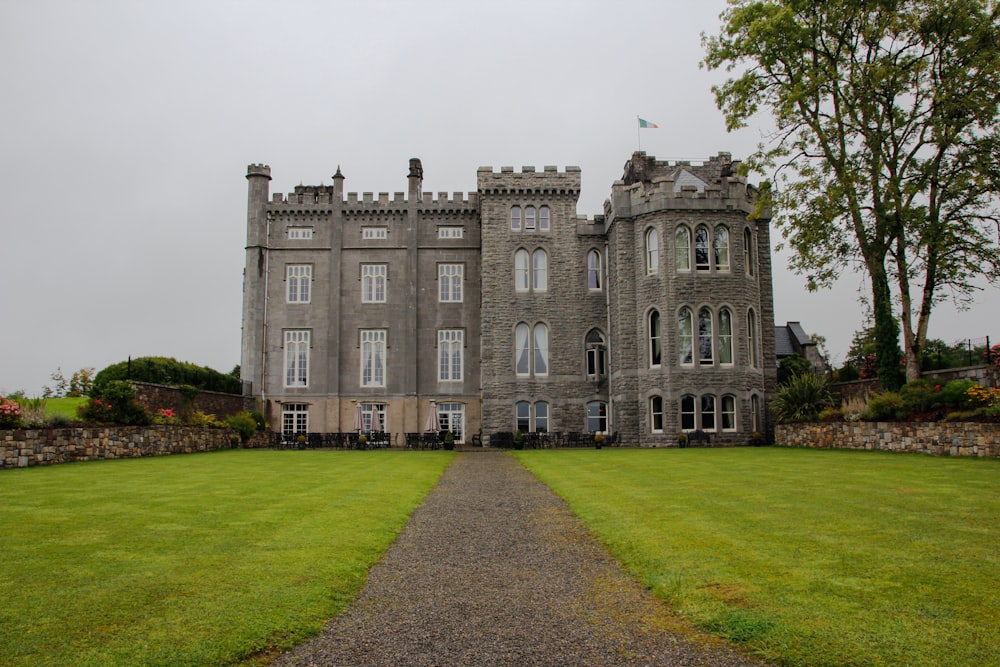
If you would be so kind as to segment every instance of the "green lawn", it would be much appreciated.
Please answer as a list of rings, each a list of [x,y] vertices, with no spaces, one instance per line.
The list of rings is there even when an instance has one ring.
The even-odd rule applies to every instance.
[[[772,448],[737,449],[524,451],[515,456],[559,494],[634,575],[672,603],[683,616],[781,665],[1000,665],[1000,461],[941,458],[901,454]]]
[[[238,450],[204,454],[62,465],[0,472],[0,666],[215,665],[232,664],[277,647],[286,647],[320,630],[325,621],[344,609],[362,585],[368,568],[381,556],[453,457],[450,452],[287,452]]]
[[[87,397],[71,398],[73,397],[62,397],[58,398],[49,398],[45,399],[45,410],[47,415],[60,415],[72,420],[78,419],[77,410],[79,406],[88,401]]]

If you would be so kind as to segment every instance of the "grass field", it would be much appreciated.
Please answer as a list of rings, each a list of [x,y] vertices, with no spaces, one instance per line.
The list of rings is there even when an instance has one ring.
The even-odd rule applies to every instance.
[[[45,399],[45,410],[47,415],[60,415],[74,421],[78,418],[77,414],[77,410],[79,406],[85,403],[88,399],[85,397],[74,398],[70,397],[62,397],[58,398],[49,398]]]
[[[231,665],[278,647],[286,647],[320,630],[324,622],[344,609],[363,583],[368,567],[380,557],[453,457],[449,452],[285,452],[236,450],[206,454],[63,465],[0,472],[0,666]]]
[[[758,655],[784,665],[856,665],[967,666],[1000,665],[1000,461],[940,458],[882,453],[771,448],[740,449],[517,451],[517,458],[559,494],[631,572],[698,625],[741,644]]]

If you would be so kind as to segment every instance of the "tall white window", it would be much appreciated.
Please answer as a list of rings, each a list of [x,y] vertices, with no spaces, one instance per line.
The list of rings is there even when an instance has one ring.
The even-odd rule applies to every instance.
[[[693,431],[696,427],[696,404],[695,397],[691,395],[685,395],[681,397],[680,405],[681,431]]]
[[[721,421],[721,427],[723,431],[736,431],[736,404],[735,397],[731,395],[725,395],[721,397],[720,413]]]
[[[282,405],[282,433],[285,435],[296,435],[308,432],[308,405],[300,403],[287,403]]]
[[[526,401],[520,401],[515,404],[515,419],[516,429],[523,433],[527,433],[531,431],[530,416],[530,403]]]
[[[459,381],[463,379],[463,366],[464,334],[463,330],[438,330],[439,381]]]
[[[675,236],[675,254],[676,270],[681,271],[690,271],[691,267],[691,237],[690,230],[686,227],[682,226],[677,229]]]
[[[695,231],[695,261],[696,269],[700,271],[706,271],[710,269],[710,253],[709,232],[707,227],[703,226],[698,226]]]
[[[712,364],[714,360],[713,349],[713,331],[712,312],[707,308],[703,308],[699,311],[698,318],[699,352],[699,362],[702,364]]]
[[[544,232],[548,232],[550,229],[550,209],[546,206],[541,206],[539,209],[538,230]]]
[[[384,264],[362,264],[362,303],[384,303],[386,300],[386,288],[387,266]]]
[[[586,341],[587,367],[587,376],[595,379],[606,376],[606,347],[604,335],[597,329],[593,329],[587,334]]]
[[[289,265],[286,267],[287,303],[309,303],[311,296],[312,265]]]
[[[757,327],[755,311],[751,308],[748,312],[747,332],[748,350],[748,355],[749,365],[754,368],[757,368],[759,364],[758,348]]]
[[[549,430],[549,403],[542,401],[534,403],[535,432],[542,433],[547,433]]]
[[[753,249],[752,234],[749,228],[744,230],[743,239],[743,249],[745,269],[746,275],[750,276],[754,276],[754,269],[753,262],[754,254]]]
[[[678,323],[678,360],[681,365],[689,365],[693,364],[693,316],[691,310],[686,307],[682,307],[678,312],[677,325]]]
[[[529,287],[529,254],[525,249],[520,249],[515,252],[514,261],[515,287],[515,291],[528,291]]]
[[[284,387],[308,387],[308,377],[310,338],[310,330],[290,330],[284,332],[285,364],[285,379]]]
[[[363,431],[386,431],[386,404],[382,403],[371,403],[361,402],[362,428]]]
[[[438,264],[439,274],[439,302],[463,302],[463,286],[464,268],[462,264]]]
[[[650,429],[652,433],[663,433],[663,398],[660,396],[654,396],[650,398],[649,406],[650,422]]]
[[[649,312],[648,319],[649,360],[650,367],[659,367],[662,362],[662,346],[661,319],[658,311],[653,310]]]
[[[701,400],[700,421],[702,430],[709,431],[714,431],[716,428],[716,399],[714,395],[702,395]]]
[[[521,222],[521,207],[517,206],[512,206],[510,214],[510,227],[512,231],[520,231],[522,223]]]
[[[602,286],[602,264],[600,251],[595,250],[590,250],[587,255],[588,289],[593,290],[600,290]]]
[[[529,206],[524,209],[524,226],[525,230],[532,230],[536,229],[536,210],[534,206]]]
[[[715,267],[717,271],[729,271],[730,267],[729,240],[729,233],[727,228],[723,226],[717,226],[714,231],[713,249],[714,251]]]
[[[547,291],[547,253],[541,249],[536,249],[532,255],[532,289],[535,291]]]
[[[386,352],[386,330],[361,330],[361,386],[368,387],[384,387],[386,382],[385,372]]]
[[[534,375],[548,375],[548,327],[544,324],[538,323],[531,327],[524,323],[519,323],[515,329],[515,372],[517,376],[524,377]]]
[[[724,307],[719,310],[719,330],[718,334],[719,350],[719,358],[720,364],[729,365],[733,364],[733,342],[732,319],[731,311]]]
[[[650,227],[645,234],[645,248],[646,270],[647,274],[654,274],[658,272],[659,258],[659,246],[658,233],[656,229]]]

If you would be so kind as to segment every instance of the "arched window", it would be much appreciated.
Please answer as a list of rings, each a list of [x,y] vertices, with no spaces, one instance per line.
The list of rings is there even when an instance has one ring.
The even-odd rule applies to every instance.
[[[534,230],[536,227],[536,209],[532,206],[527,206],[524,211],[524,226],[525,230]]]
[[[748,359],[750,367],[757,368],[759,363],[758,348],[757,325],[755,311],[751,308],[748,312],[747,332],[748,350]]]
[[[534,375],[548,375],[548,328],[545,324],[539,323],[533,327],[534,366]]]
[[[529,287],[529,256],[527,250],[520,249],[515,252],[514,261],[515,285],[515,290],[523,292],[528,291]]]
[[[693,316],[691,311],[688,307],[683,307],[679,310],[677,319],[678,329],[678,360],[681,365],[689,365],[693,364]]]
[[[655,228],[649,228],[645,235],[645,246],[646,268],[647,274],[654,274],[658,272],[659,254],[659,248],[658,233]]]
[[[695,231],[695,260],[696,270],[710,270],[709,239],[709,232],[707,227],[703,226],[698,226]]]
[[[733,347],[732,316],[731,312],[728,308],[722,307],[719,312],[719,330],[718,334],[719,352],[719,360],[720,364],[727,365],[733,364]]]
[[[607,432],[607,404],[599,401],[587,402],[587,430],[590,432]]]
[[[588,289],[593,290],[600,290],[602,285],[602,268],[601,255],[599,251],[595,250],[590,250],[587,256],[588,278]]]
[[[606,375],[606,348],[604,335],[597,329],[593,329],[587,335],[586,342],[587,376],[593,378],[598,378]]]
[[[691,395],[683,395],[680,401],[680,409],[681,431],[693,431],[696,427],[696,408],[695,397]]]
[[[648,316],[649,361],[650,367],[659,367],[662,362],[662,341],[660,313],[656,310],[651,310]]]
[[[714,231],[713,247],[714,253],[715,265],[716,271],[729,271],[730,267],[729,240],[729,233],[727,228],[723,226],[717,226]]]
[[[721,421],[721,427],[723,431],[736,431],[736,404],[735,397],[731,395],[723,395],[721,399],[720,415]]]
[[[510,227],[512,231],[521,231],[521,208],[518,206],[512,206],[510,213]]]
[[[751,395],[751,427],[754,432],[761,432],[760,415],[760,398],[756,395]]]
[[[550,231],[550,209],[546,206],[539,207],[539,216],[538,225],[539,231],[546,232]]]
[[[650,429],[652,433],[663,433],[663,398],[660,396],[654,396],[650,398],[649,406],[650,422]]]
[[[716,430],[716,396],[707,394],[701,397],[701,429],[707,431],[712,431]]]
[[[519,323],[515,329],[515,370],[517,376],[530,376],[529,328],[527,324],[523,323]]]
[[[690,230],[686,227],[682,226],[677,229],[675,236],[675,255],[676,267],[678,271],[689,271],[691,268],[691,239]]]
[[[541,249],[536,249],[533,253],[532,258],[533,262],[532,271],[532,289],[535,291],[547,291],[547,255],[545,251]]]
[[[699,312],[698,316],[699,354],[699,363],[704,364],[712,364],[714,360],[713,350],[712,313],[708,308],[702,308]]]
[[[745,271],[748,276],[754,276],[754,268],[753,264],[754,254],[753,249],[752,234],[749,228],[744,230],[743,246]]]

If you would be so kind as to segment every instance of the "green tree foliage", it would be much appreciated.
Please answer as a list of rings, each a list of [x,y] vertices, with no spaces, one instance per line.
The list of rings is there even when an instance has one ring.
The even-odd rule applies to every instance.
[[[707,68],[739,69],[742,73],[713,88],[730,130],[741,127],[762,108],[770,111],[776,123],[776,134],[748,162],[753,169],[773,169],[778,190],[770,194],[779,212],[775,222],[794,251],[793,268],[807,276],[810,289],[830,285],[845,268],[862,267],[869,276],[876,335],[878,374],[887,390],[901,386],[898,337],[901,324],[908,378],[917,379],[932,308],[949,292],[961,303],[967,303],[976,288],[972,281],[981,276],[993,283],[1000,278],[1000,256],[995,225],[1000,224],[995,195],[1000,189],[1000,5],[984,0],[856,0],[833,2],[806,0],[731,0],[719,36],[703,36]]]
[[[804,373],[793,377],[785,384],[781,386],[771,403],[771,407],[778,421],[783,423],[816,420],[823,409],[831,406],[833,402],[828,383],[813,373]]]
[[[804,373],[815,373],[814,367],[810,361],[800,355],[796,354],[783,358],[778,365],[777,377],[779,385],[785,385],[791,378]]]
[[[89,422],[122,424],[129,425],[146,425],[152,423],[152,416],[147,409],[136,400],[136,392],[134,387],[131,383],[121,380],[113,380],[107,382],[102,388],[100,397],[92,396],[88,402],[80,407],[79,414],[82,419]]]
[[[172,358],[154,357],[144,357],[114,364],[98,372],[94,380],[91,395],[100,397],[108,383],[117,380],[132,380],[174,386],[184,386],[203,391],[214,391],[227,393],[240,394],[242,389],[238,378],[211,369],[186,362],[180,362]]]

